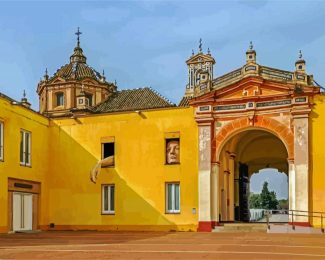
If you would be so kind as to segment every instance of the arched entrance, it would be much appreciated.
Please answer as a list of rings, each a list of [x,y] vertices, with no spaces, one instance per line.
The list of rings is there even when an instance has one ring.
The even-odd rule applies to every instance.
[[[212,187],[212,189],[217,189],[218,194],[219,222],[236,221],[241,221],[246,222],[250,221],[249,205],[250,185],[251,176],[266,168],[273,168],[288,175],[288,152],[286,147],[282,140],[273,133],[262,128],[250,127],[234,133],[226,140],[220,148],[220,152],[218,156],[220,164],[219,169],[218,183],[217,187]]]

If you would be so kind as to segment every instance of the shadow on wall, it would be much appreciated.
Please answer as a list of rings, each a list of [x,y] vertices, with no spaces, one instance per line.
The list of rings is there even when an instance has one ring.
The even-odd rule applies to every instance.
[[[136,183],[133,188],[127,180],[121,178],[119,168],[103,168],[99,176],[96,185],[90,181],[90,172],[100,158],[96,158],[94,150],[90,144],[89,140],[79,142],[78,139],[82,138],[82,134],[77,137],[78,126],[74,125],[62,128],[53,122],[51,128],[51,140],[50,144],[51,164],[49,178],[49,223],[54,223],[54,227],[50,228],[46,225],[41,228],[45,229],[64,230],[153,230],[157,231],[178,230],[195,230],[195,226],[183,228],[172,221],[168,220],[164,215],[165,205],[164,206],[165,196],[164,192],[160,194],[162,205],[155,206],[156,201],[148,196],[141,195],[136,190],[146,194],[152,194],[145,189],[152,189],[155,187],[140,187]],[[115,215],[106,215],[102,214],[101,207],[102,202],[101,195],[102,184],[115,184]],[[134,172],[128,172],[123,175],[134,174]],[[156,191],[153,196],[158,197]],[[98,141],[94,136],[94,142]]]

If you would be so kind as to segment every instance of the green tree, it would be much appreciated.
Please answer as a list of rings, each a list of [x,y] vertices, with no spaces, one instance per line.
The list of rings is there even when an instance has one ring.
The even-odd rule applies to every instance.
[[[251,192],[249,198],[249,208],[252,209],[256,209],[261,208],[261,205],[260,194],[255,194]]]
[[[276,197],[276,193],[273,191],[270,192],[268,188],[268,182],[264,181],[262,191],[260,195],[261,204],[261,208],[266,209],[277,209],[278,202]]]
[[[287,210],[289,209],[288,200],[286,199],[281,199],[277,202],[279,202],[278,208],[280,209]]]
[[[276,195],[277,194],[273,191],[271,191],[270,194],[270,203],[269,201],[270,208],[268,209],[277,209],[278,207],[279,202],[278,201]]]

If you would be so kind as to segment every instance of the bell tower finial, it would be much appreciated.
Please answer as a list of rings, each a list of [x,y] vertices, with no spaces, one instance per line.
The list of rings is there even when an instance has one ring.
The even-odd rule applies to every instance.
[[[295,64],[296,70],[297,72],[302,73],[306,73],[306,63],[304,59],[303,58],[302,52],[303,51],[299,50],[298,59]]]
[[[77,36],[77,47],[80,47],[80,36],[82,33],[81,31],[80,33],[79,26],[76,33],[75,33]]]
[[[249,48],[246,52],[246,63],[256,63],[256,51],[254,49],[252,41],[251,40],[249,44]]]

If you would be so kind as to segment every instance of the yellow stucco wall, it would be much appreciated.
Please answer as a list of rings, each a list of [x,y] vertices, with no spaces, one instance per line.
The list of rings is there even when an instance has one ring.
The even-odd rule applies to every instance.
[[[54,223],[56,229],[99,229],[154,230],[196,230],[198,219],[198,156],[197,125],[194,120],[192,108],[175,108],[144,112],[140,114],[134,112],[105,115],[99,115],[74,119],[57,119],[51,122],[50,135],[49,203],[49,223]],[[89,181],[90,170],[101,157],[101,137],[115,136],[115,168],[103,168],[96,185]],[[180,182],[181,202],[181,214],[165,214],[165,182]],[[165,165],[165,135],[169,132],[180,132],[180,165]],[[115,184],[115,194],[116,198],[115,215],[101,215],[101,184]],[[191,212],[196,207],[196,213]]]
[[[8,220],[8,178],[16,178],[40,182],[43,191],[40,197],[40,205],[39,217],[40,215],[39,224],[47,223],[47,211],[46,174],[48,171],[48,147],[49,121],[44,117],[34,112],[19,105],[14,105],[7,98],[0,97],[0,119],[4,124],[4,160],[0,162],[0,232],[7,232]],[[20,130],[23,129],[31,132],[31,167],[21,166],[20,163]]]
[[[313,211],[321,212],[325,212],[325,134],[325,95],[317,95],[314,99],[314,106],[311,115],[311,145],[310,149],[311,171],[311,178],[310,187],[311,191],[310,195],[311,209]],[[313,222],[314,225],[320,225],[320,219],[314,219]],[[325,218],[324,220],[324,226],[325,224]]]
[[[0,161],[0,232],[7,232],[8,216],[8,177],[41,182],[39,221],[41,228],[50,230],[49,223],[55,223],[55,229],[86,229],[151,230],[196,230],[198,221],[198,131],[192,108],[177,108],[147,111],[140,114],[134,112],[87,116],[75,118],[57,119],[51,121],[32,111],[21,106],[12,104],[8,99],[0,97],[0,119],[4,124],[4,161]],[[325,211],[325,163],[325,140],[324,136],[325,122],[325,95],[317,95],[314,99],[315,104],[311,113],[310,145],[310,211]],[[89,181],[90,170],[101,157],[101,138],[115,136],[115,168],[103,168],[96,185]],[[181,214],[165,214],[165,182],[181,182]],[[165,165],[165,133],[180,132],[180,165]],[[19,154],[20,128],[32,132],[31,167],[19,166]],[[116,203],[115,208],[115,215],[101,215],[101,184],[115,184]],[[320,219],[311,220],[313,225],[319,226]],[[194,215],[192,208],[197,209]]]

